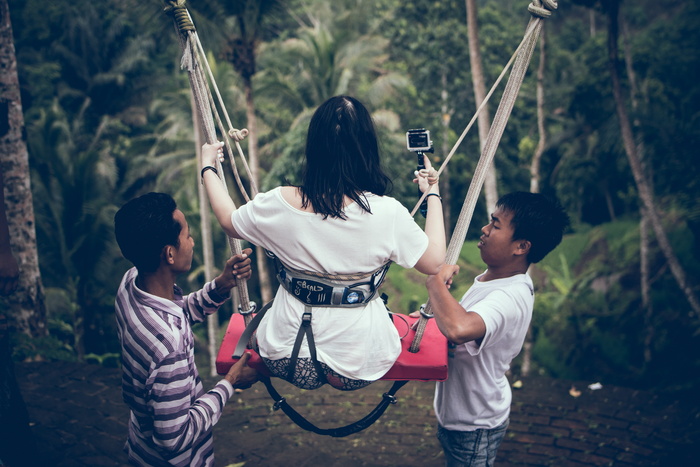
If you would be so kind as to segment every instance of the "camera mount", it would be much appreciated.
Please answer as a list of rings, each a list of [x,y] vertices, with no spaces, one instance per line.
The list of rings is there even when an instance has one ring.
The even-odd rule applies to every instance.
[[[424,153],[434,153],[432,142],[430,138],[430,132],[424,128],[408,130],[406,134],[407,146],[407,150],[417,153],[417,170],[421,170],[425,168],[424,161]],[[420,210],[421,214],[425,217],[427,213],[427,200],[425,200],[421,203]],[[422,194],[419,189],[419,194],[422,195]]]

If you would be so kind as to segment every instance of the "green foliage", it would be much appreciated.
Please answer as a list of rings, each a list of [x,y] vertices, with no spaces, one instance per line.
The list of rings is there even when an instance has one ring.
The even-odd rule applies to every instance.
[[[75,350],[70,346],[61,341],[52,335],[46,337],[34,338],[30,339],[25,334],[18,334],[12,339],[13,353],[13,358],[18,361],[32,361],[51,360],[72,361],[76,360]]]
[[[688,384],[697,379],[682,368],[688,364],[667,360],[663,365],[667,352],[685,352],[695,339],[692,326],[681,332],[680,327],[688,325],[688,316],[679,310],[687,308],[675,284],[667,278],[663,284],[652,282],[653,305],[655,312],[648,323],[637,292],[639,285],[639,242],[638,225],[628,220],[604,225],[589,232],[566,236],[557,254],[551,253],[540,266],[545,275],[534,274],[539,278],[532,327],[534,339],[533,355],[536,365],[543,371],[555,376],[588,380],[605,380],[619,384],[642,386],[655,386],[662,378],[668,386]],[[681,258],[690,253],[689,232],[684,229],[673,229],[674,247]],[[645,341],[651,331],[653,334],[652,362],[645,362],[643,357]],[[658,270],[663,260],[659,250],[652,250],[652,271]]]
[[[403,314],[408,314],[419,309],[422,304],[426,303],[428,298],[426,289],[420,285],[425,281],[425,277],[413,270],[407,270],[396,265],[392,265],[387,276],[385,284],[380,291],[388,295],[388,306],[392,312]]]
[[[24,334],[13,334],[13,357],[17,360],[36,360],[49,359],[74,361],[76,357],[74,346],[75,335],[73,324],[75,322],[78,306],[66,290],[62,288],[46,287],[45,292],[45,301],[47,306],[48,336],[40,339],[30,339]]]
[[[189,220],[199,245],[197,175],[187,75],[179,69],[180,47],[160,0],[56,1],[10,0],[29,149],[42,278],[50,296],[48,340],[18,342],[18,358],[71,358],[82,344],[91,361],[110,361],[116,349],[112,299],[128,263],[119,256],[112,232],[112,214],[127,200],[152,189],[172,193]],[[531,270],[538,293],[533,325],[535,365],[544,372],[564,377],[600,379],[635,385],[684,387],[696,383],[698,318],[692,316],[656,245],[652,244],[652,314],[642,310],[639,288],[639,202],[623,146],[611,91],[606,39],[605,1],[565,1],[546,23],[545,115],[548,143],[541,162],[542,192],[559,196],[573,220],[573,227],[559,247]],[[350,93],[365,101],[374,113],[387,170],[396,182],[393,195],[411,209],[417,197],[411,176],[416,157],[405,150],[404,133],[408,128],[430,128],[438,165],[444,158],[442,146],[452,147],[475,110],[469,65],[465,5],[463,0],[366,0],[269,2],[201,0],[190,3],[200,36],[235,127],[245,127],[245,79],[250,77],[257,110],[262,188],[266,190],[283,183],[298,183],[307,125],[315,106],[334,93]],[[621,18],[629,34],[619,42],[623,92],[659,207],[677,253],[693,286],[700,276],[700,221],[697,149],[700,142],[697,72],[700,67],[700,6],[695,2],[645,0],[622,3]],[[530,159],[538,140],[535,101],[536,52],[496,155],[499,193],[528,189]],[[488,88],[521,40],[528,17],[521,0],[478,1],[481,51]],[[457,151],[449,167],[452,219],[456,219],[478,160],[479,144],[475,128]],[[427,299],[421,274],[393,266],[385,286],[392,311],[411,312]],[[458,262],[462,269],[451,292],[460,297],[484,267],[473,239],[484,221],[485,207],[480,199]],[[217,259],[228,254],[223,234],[214,237]],[[196,250],[191,283],[201,283],[200,253]],[[499,88],[490,101],[493,116],[501,93]],[[245,53],[232,58],[235,44],[246,45]],[[267,15],[277,2],[286,8]]]
[[[107,353],[99,355],[98,354],[90,353],[85,356],[85,361],[89,363],[94,363],[104,367],[111,368],[119,368],[120,364],[120,353]]]

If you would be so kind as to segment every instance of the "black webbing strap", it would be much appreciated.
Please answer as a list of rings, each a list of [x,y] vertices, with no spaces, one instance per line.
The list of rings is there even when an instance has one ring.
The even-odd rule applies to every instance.
[[[394,394],[409,381],[395,381],[389,391],[383,394],[381,402],[367,415],[354,423],[342,427],[327,429],[319,428],[305,418],[287,403],[285,399],[277,392],[268,376],[260,375],[260,379],[265,385],[274,402],[273,409],[280,409],[295,423],[302,428],[320,435],[325,435],[333,437],[344,437],[361,431],[372,425],[385,411],[389,405],[398,402]],[[287,380],[292,382],[301,345],[305,336],[307,338],[310,356],[319,377],[325,381],[325,374],[317,358],[315,343],[311,326],[312,306],[306,305],[301,324],[298,331],[290,359]],[[240,358],[246,348],[247,344],[265,314],[272,305],[272,300],[258,312],[246,327],[240,338],[234,351],[233,358]],[[384,268],[383,273],[385,275],[388,268]],[[372,296],[377,289],[372,288]]]
[[[318,427],[306,419],[287,403],[285,398],[280,395],[273,386],[269,377],[261,375],[260,379],[265,385],[270,395],[275,402],[273,408],[276,410],[281,408],[286,415],[295,423],[300,427],[308,431],[321,435],[325,435],[333,437],[344,437],[356,433],[365,429],[372,425],[385,411],[388,406],[397,402],[395,394],[399,389],[405,385],[408,381],[395,381],[389,391],[383,394],[381,402],[367,415],[361,419],[351,424],[341,427],[324,429]]]
[[[311,323],[312,314],[311,311],[311,307],[307,306],[302,316],[302,321],[298,331],[290,358],[287,376],[287,381],[293,381],[299,352],[305,335],[306,336],[311,359],[318,375],[319,381],[327,382],[325,378],[325,374],[317,358],[315,343]]]
[[[270,308],[274,300],[271,300],[257,313],[246,327],[241,335],[235,348],[232,357],[233,359],[237,359],[241,357],[248,346],[250,339],[266,313]]]

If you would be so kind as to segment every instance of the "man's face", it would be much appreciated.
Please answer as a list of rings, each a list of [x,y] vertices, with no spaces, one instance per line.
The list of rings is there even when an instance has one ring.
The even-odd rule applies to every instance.
[[[173,269],[178,273],[183,273],[189,271],[191,267],[193,256],[194,241],[190,233],[189,226],[183,213],[178,209],[173,212],[173,218],[180,224],[181,228],[179,236],[179,247],[174,248],[174,258]]]
[[[499,267],[507,264],[514,259],[514,253],[518,248],[519,242],[513,239],[514,230],[511,221],[513,216],[512,212],[506,211],[499,207],[491,216],[491,222],[481,229],[482,235],[478,244],[482,259],[488,267]]]

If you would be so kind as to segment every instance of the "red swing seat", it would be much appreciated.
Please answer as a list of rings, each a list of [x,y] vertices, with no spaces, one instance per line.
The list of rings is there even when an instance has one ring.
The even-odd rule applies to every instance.
[[[393,321],[400,336],[404,336],[401,340],[402,350],[397,360],[389,371],[380,379],[395,381],[415,380],[420,381],[443,381],[447,379],[447,340],[439,330],[434,320],[428,320],[420,345],[419,351],[415,353],[409,351],[416,332],[409,327],[418,319],[405,316],[405,321],[399,317],[394,317]],[[232,356],[241,335],[245,329],[244,317],[240,314],[235,312],[231,317],[216,358],[216,364],[217,372],[221,375],[226,374],[235,361]],[[266,366],[257,352],[250,349],[246,349],[252,355],[248,361],[249,366],[266,375],[270,375]]]

